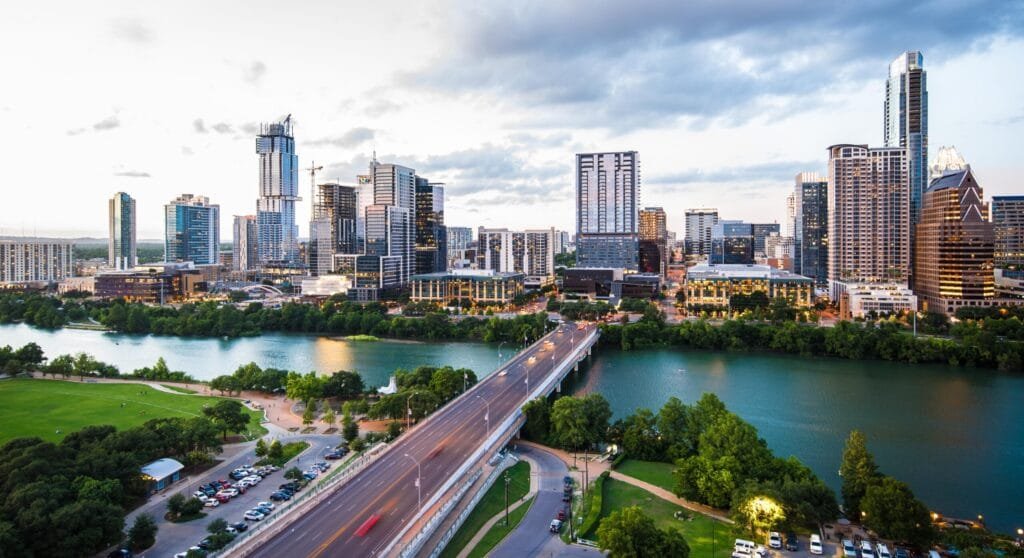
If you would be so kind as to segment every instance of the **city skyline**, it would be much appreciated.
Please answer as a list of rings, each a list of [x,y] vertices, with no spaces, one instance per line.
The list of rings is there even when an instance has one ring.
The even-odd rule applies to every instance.
[[[195,26],[178,13],[152,14],[126,3],[120,15],[101,14],[73,4],[44,17],[29,5],[0,24],[0,45],[32,54],[0,61],[6,74],[23,78],[0,99],[0,118],[26,159],[8,178],[21,183],[57,159],[76,171],[75,188],[61,188],[61,204],[35,212],[31,188],[15,191],[0,210],[0,235],[104,236],[103,201],[120,190],[138,199],[139,239],[160,239],[160,208],[166,199],[185,189],[220,201],[226,215],[253,213],[252,137],[258,124],[293,114],[300,168],[322,161],[322,179],[351,184],[377,149],[380,160],[406,165],[446,185],[446,223],[467,226],[573,229],[573,154],[636,149],[645,161],[642,204],[665,207],[669,230],[681,231],[686,207],[720,207],[723,218],[785,223],[784,198],[797,171],[826,172],[828,146],[839,140],[881,146],[880,111],[887,76],[886,65],[906,49],[924,52],[928,73],[930,146],[957,145],[992,196],[1024,193],[1012,143],[1024,124],[1020,99],[1024,81],[1004,71],[1024,54],[1020,10],[1002,3],[934,8],[848,7],[797,3],[744,14],[730,6],[641,3],[620,22],[614,10],[582,10],[580,4],[466,11],[442,1],[405,10],[389,7],[345,9],[324,4],[310,6],[324,17],[238,20],[239,4],[210,6],[203,26]],[[416,26],[439,39],[428,45],[386,45],[374,38],[372,20],[392,16],[398,29]],[[282,52],[254,52],[248,39],[284,29],[292,39]],[[780,29],[808,28],[832,25],[825,36],[779,44]],[[605,55],[611,67],[633,71],[619,94],[594,62]],[[585,12],[577,31],[565,37],[550,31]],[[45,38],[57,31],[83,48],[70,51]],[[678,71],[676,59],[700,62],[698,70]],[[624,48],[614,54],[583,32]],[[299,172],[299,195],[309,192],[308,174]],[[892,28],[912,13],[920,25]],[[297,202],[297,216],[309,215],[309,199]],[[308,221],[298,218],[299,236],[308,237]],[[862,26],[840,26],[846,17],[865,22]],[[479,53],[480,60],[463,60],[461,52]],[[580,79],[570,85],[560,78],[567,72]],[[231,224],[224,220],[220,236],[228,238]],[[52,96],[73,86],[76,96]],[[208,60],[207,42],[220,54]],[[509,203],[524,209],[509,214]]]

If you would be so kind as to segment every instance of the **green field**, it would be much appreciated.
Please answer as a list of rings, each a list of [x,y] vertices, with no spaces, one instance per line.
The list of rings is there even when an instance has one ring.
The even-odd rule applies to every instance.
[[[13,438],[35,436],[50,441],[58,441],[68,434],[85,426],[108,424],[123,429],[140,425],[153,418],[201,416],[203,406],[212,404],[221,398],[167,393],[139,384],[84,383],[73,381],[59,381],[34,379],[13,379],[0,381],[0,445]],[[248,427],[250,435],[263,435],[266,431],[259,423],[261,415],[254,411],[248,411],[252,417]]]
[[[494,524],[488,532],[483,536],[478,544],[469,554],[469,558],[483,558],[492,550],[512,531],[517,527],[531,506],[535,498],[535,496],[517,508],[509,513],[509,523],[506,527],[504,521],[500,521]]]
[[[751,538],[737,528],[683,508],[657,497],[642,489],[621,481],[609,478],[604,481],[601,518],[608,516],[614,511],[631,506],[640,506],[645,514],[651,517],[659,528],[671,528],[679,530],[686,539],[691,549],[690,555],[696,557],[729,558],[732,553],[733,541],[737,538]],[[593,531],[584,535],[583,538],[597,541],[596,526]],[[681,510],[689,519],[684,520],[676,519],[673,514]]]
[[[488,520],[504,510],[505,499],[504,494],[505,488],[502,474],[495,482],[482,498],[441,554],[439,558],[454,558],[476,534]],[[528,462],[520,461],[507,470],[511,479],[509,486],[509,500],[510,504],[524,497],[529,492],[530,476],[530,468]]]
[[[671,492],[675,483],[672,472],[675,467],[673,464],[661,462],[642,461],[631,459],[625,459],[616,469],[617,472],[651,484]]]

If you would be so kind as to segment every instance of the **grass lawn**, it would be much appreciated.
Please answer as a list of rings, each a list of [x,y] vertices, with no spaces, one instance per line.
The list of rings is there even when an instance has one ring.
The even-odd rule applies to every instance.
[[[491,528],[481,539],[477,546],[470,551],[469,558],[482,558],[502,541],[510,532],[516,528],[531,506],[535,497],[533,497],[525,503],[509,513],[509,526],[504,525],[504,521],[500,521],[494,524]]]
[[[215,404],[220,398],[166,393],[140,384],[118,384],[30,379],[12,379],[0,381],[0,444],[17,437],[36,436],[49,441],[59,441],[66,435],[85,426],[109,424],[121,430],[140,425],[153,418],[202,416],[202,406]],[[260,424],[261,414],[247,410],[252,417],[248,426],[249,438],[263,435],[266,431]]]
[[[659,528],[671,528],[679,530],[686,539],[691,549],[691,556],[698,557],[727,558],[731,557],[734,538],[751,538],[739,529],[727,524],[719,522],[700,514],[685,509],[655,496],[640,488],[609,478],[604,481],[604,488],[601,517],[606,517],[614,511],[631,506],[640,506],[645,514],[651,517]],[[681,511],[693,519],[683,520],[675,519],[673,514],[677,511]],[[583,538],[597,541],[596,526],[593,531],[585,534]],[[714,553],[711,552],[714,541]]]
[[[258,466],[271,464],[276,466],[281,467],[309,447],[309,443],[304,441],[299,442],[290,442],[282,446],[282,456],[275,458],[265,457],[254,464]]]
[[[675,483],[672,473],[674,465],[669,463],[644,461],[630,459],[626,459],[616,468],[616,472],[626,475],[662,488],[671,492]]]
[[[482,498],[441,554],[439,558],[454,558],[476,534],[488,520],[503,510],[505,502],[504,493],[505,488],[503,477],[499,477]],[[528,462],[520,461],[507,470],[511,479],[509,486],[509,500],[510,504],[522,498],[528,493],[530,480],[530,468]]]

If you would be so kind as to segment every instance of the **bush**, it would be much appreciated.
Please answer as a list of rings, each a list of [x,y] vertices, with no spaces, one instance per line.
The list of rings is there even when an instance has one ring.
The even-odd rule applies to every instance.
[[[610,465],[610,469],[616,469],[626,457],[626,453],[624,451],[620,451],[620,452]]]
[[[580,535],[587,533],[594,529],[599,520],[602,507],[604,481],[609,477],[609,472],[605,471],[596,479],[592,487],[589,491],[592,495],[590,502],[590,506],[578,531]]]
[[[155,542],[155,537],[158,529],[153,518],[147,514],[138,515],[128,533],[128,543],[131,549],[137,552],[151,547]]]
[[[349,448],[353,453],[357,453],[362,451],[365,447],[365,441],[358,437],[353,439],[349,443]]]

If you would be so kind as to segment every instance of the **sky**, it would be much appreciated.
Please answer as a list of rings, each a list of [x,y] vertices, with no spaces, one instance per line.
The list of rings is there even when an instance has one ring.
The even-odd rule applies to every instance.
[[[0,181],[0,235],[107,236],[107,199],[120,190],[137,198],[139,239],[163,239],[162,206],[183,192],[207,196],[221,207],[222,241],[231,241],[231,215],[255,213],[258,171],[254,135],[259,124],[292,115],[300,167],[325,166],[317,179],[353,184],[375,150],[380,161],[407,165],[432,181],[446,183],[446,223],[455,226],[574,229],[574,153],[637,150],[641,165],[641,205],[665,207],[669,229],[681,232],[686,208],[717,207],[722,218],[784,223],[786,198],[799,171],[826,172],[826,147],[839,143],[882,144],[884,87],[888,63],[905,50],[922,50],[928,77],[931,158],[941,145],[955,145],[971,165],[986,195],[1024,194],[1024,160],[1018,151],[1024,124],[1024,3],[1004,0],[900,2],[865,0],[859,2],[698,0],[657,2],[421,0],[414,2],[265,1],[83,2],[42,0],[7,9],[0,21],[0,152],[5,154]],[[308,230],[310,177],[301,172],[300,236]]]

